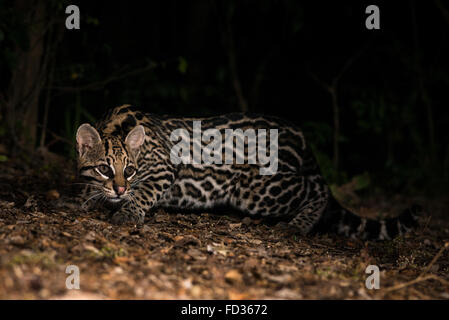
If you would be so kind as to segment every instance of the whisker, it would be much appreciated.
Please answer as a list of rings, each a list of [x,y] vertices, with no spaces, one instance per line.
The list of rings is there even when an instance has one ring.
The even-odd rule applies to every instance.
[[[90,197],[85,201],[83,203],[81,206],[84,207],[85,204],[89,201],[95,198],[96,197],[100,196],[103,194],[99,192],[97,192],[97,193]]]
[[[77,183],[71,183],[68,185],[83,185],[87,186],[98,187],[98,188],[102,186],[101,185],[90,183],[83,183],[79,182]]]
[[[135,186],[135,185],[148,179],[150,177],[148,176],[144,177],[143,177],[132,182],[131,185],[131,186]]]
[[[101,193],[101,192],[97,190],[93,190],[89,192],[85,192],[87,193],[84,195],[89,196],[95,194],[99,193],[97,194]]]
[[[104,204],[107,199],[107,198],[103,193],[101,198],[97,200],[98,205],[100,206]]]

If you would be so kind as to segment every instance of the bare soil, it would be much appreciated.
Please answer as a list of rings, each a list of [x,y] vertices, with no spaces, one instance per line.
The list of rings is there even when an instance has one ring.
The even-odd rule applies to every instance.
[[[17,161],[0,162],[0,299],[299,299],[449,299],[449,248],[443,248],[449,238],[448,213],[448,199],[418,199],[425,204],[427,213],[422,219],[422,227],[414,233],[391,241],[367,242],[326,235],[310,237],[298,237],[262,220],[206,212],[198,214],[167,213],[159,210],[153,217],[148,217],[142,227],[112,225],[106,212],[84,212],[71,201],[75,189],[72,184],[75,180],[71,164],[37,167]],[[377,197],[362,200],[356,209],[364,216],[374,216],[380,212],[396,212],[414,200],[399,196]],[[380,269],[380,290],[368,290],[364,283],[368,276],[365,272],[368,265],[377,265]],[[80,290],[67,290],[66,285],[66,267],[74,264],[80,269]]]

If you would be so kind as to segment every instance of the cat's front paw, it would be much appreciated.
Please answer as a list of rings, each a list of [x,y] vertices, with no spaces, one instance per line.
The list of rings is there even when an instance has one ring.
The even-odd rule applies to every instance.
[[[111,219],[112,223],[117,225],[130,224],[143,224],[144,220],[143,216],[141,216],[137,214],[126,212],[119,211],[119,212],[114,213]]]

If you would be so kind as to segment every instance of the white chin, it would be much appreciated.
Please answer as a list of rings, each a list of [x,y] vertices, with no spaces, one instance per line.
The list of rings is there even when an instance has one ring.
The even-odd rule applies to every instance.
[[[117,203],[123,200],[124,199],[118,198],[110,198],[108,199],[110,202]]]

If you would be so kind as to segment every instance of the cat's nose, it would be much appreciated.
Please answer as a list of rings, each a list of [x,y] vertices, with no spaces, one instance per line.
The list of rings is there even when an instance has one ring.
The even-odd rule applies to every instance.
[[[121,195],[124,194],[125,190],[125,187],[121,186],[114,185],[113,187],[115,192],[116,192],[117,195]]]

